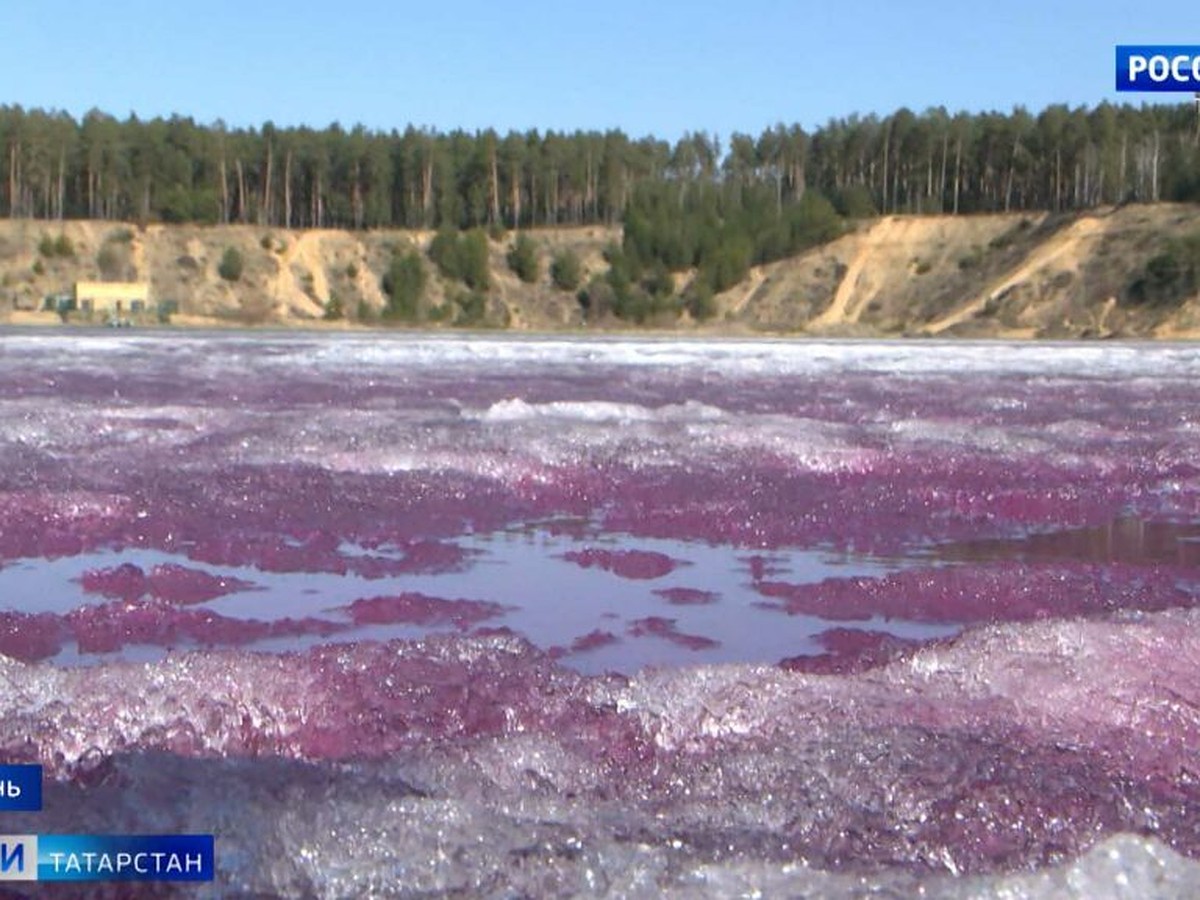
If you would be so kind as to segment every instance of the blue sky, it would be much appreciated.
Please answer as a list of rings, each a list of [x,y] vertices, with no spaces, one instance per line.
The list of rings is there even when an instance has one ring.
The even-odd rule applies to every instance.
[[[1105,99],[1170,103],[1147,95],[1117,95],[1113,89],[1115,43],[1200,43],[1200,18],[1194,4],[1175,0],[1154,3],[1012,0],[979,4],[966,0],[784,2],[780,0],[548,2],[389,2],[378,0],[338,3],[209,0],[199,3],[108,0],[86,6],[13,1],[4,12],[0,102],[66,110],[78,117],[94,106],[119,116],[189,115],[202,122],[324,126],[333,121],[387,130],[410,123],[438,128],[563,129],[620,127],[631,134],[675,138],[687,130],[757,132],[779,121],[814,127],[834,116],[943,105],[952,111],[1043,107],[1056,102],[1093,105]]]

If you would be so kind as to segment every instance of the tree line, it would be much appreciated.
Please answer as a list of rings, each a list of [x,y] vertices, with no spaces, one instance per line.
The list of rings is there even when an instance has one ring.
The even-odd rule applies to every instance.
[[[252,224],[275,227],[404,228],[515,228],[624,222],[637,205],[643,220],[660,219],[674,209],[736,219],[754,216],[751,256],[798,240],[779,223],[813,191],[846,217],[896,213],[964,213],[1027,210],[1075,210],[1128,201],[1200,201],[1200,119],[1191,105],[1120,106],[1104,103],[1093,108],[1053,106],[1036,115],[1025,111],[950,114],[944,109],[834,119],[810,133],[796,125],[778,125],[755,135],[690,133],[673,142],[651,137],[633,138],[618,130],[561,132],[370,130],[361,126],[228,128],[221,121],[207,126],[184,117],[122,120],[95,110],[76,120],[67,113],[0,106],[0,148],[6,173],[0,183],[0,216]],[[688,256],[677,234],[660,258]]]

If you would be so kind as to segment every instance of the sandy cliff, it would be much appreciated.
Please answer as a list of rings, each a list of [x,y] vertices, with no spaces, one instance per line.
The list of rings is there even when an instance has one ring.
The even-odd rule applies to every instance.
[[[1152,302],[1136,299],[1130,288],[1174,237],[1200,232],[1200,208],[1165,204],[1107,209],[1081,215],[893,216],[865,222],[843,238],[790,259],[755,268],[743,282],[718,297],[718,315],[708,323],[692,323],[685,314],[675,325],[683,330],[858,335],[1077,337],[1131,336],[1200,337],[1200,295]],[[242,225],[218,227],[152,225],[144,229],[116,223],[0,221],[0,322],[58,322],[56,315],[39,313],[46,296],[66,291],[78,280],[147,280],[154,298],[177,306],[176,324],[321,324],[327,302],[336,297],[347,315],[341,326],[375,318],[385,303],[380,281],[394,255],[412,248],[424,251],[433,235],[420,232],[289,231]],[[542,260],[542,279],[532,286],[518,281],[504,263],[513,235],[489,243],[493,283],[487,300],[487,322],[527,331],[578,328],[583,321],[574,294],[554,289],[547,272],[554,251],[568,246],[580,256],[589,275],[604,272],[603,246],[621,237],[618,230],[596,227],[533,232]],[[464,289],[437,276],[430,263],[426,306],[433,309]],[[241,277],[231,282],[217,273],[222,256],[232,246],[245,260]],[[69,252],[46,253],[46,238],[69,246]],[[624,322],[592,322],[593,326],[622,327]],[[685,290],[689,278],[685,272],[676,281]]]

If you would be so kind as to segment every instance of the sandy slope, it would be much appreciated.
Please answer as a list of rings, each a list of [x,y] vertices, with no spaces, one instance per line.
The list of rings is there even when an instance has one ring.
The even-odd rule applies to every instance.
[[[1106,222],[1099,217],[1085,216],[1076,221],[1066,229],[1035,248],[1033,252],[1011,271],[981,294],[950,314],[926,326],[924,331],[930,334],[939,334],[976,316],[986,305],[1019,285],[1030,281],[1045,273],[1052,265],[1061,270],[1077,271],[1086,253],[1082,244],[1103,231]]]
[[[1129,287],[1172,236],[1200,230],[1200,207],[1163,204],[1102,210],[1079,216],[1036,214],[949,216],[890,216],[864,224],[840,239],[785,260],[752,268],[745,280],[717,297],[717,316],[703,324],[682,315],[675,327],[688,331],[874,335],[904,334],[1014,337],[1129,336],[1193,338],[1200,334],[1200,297],[1158,308],[1138,307],[1130,301]],[[44,316],[31,316],[48,295],[70,290],[76,281],[103,278],[100,257],[115,250],[125,277],[149,281],[153,298],[177,304],[177,323],[320,325],[327,302],[336,297],[351,322],[376,317],[385,305],[381,281],[396,253],[427,249],[432,233],[415,231],[282,230],[243,225],[217,227],[152,225],[144,229],[122,223],[0,221],[0,322],[42,322]],[[557,290],[549,280],[549,262],[557,251],[570,248],[584,262],[585,278],[605,272],[604,247],[620,240],[620,229],[596,226],[531,231],[539,248],[543,273],[534,285],[522,283],[508,270],[505,259],[513,233],[489,244],[492,280],[485,323],[523,330],[574,329],[584,324],[574,293]],[[464,286],[441,279],[429,262],[426,310],[446,306],[449,324]],[[73,243],[73,256],[46,258],[37,250],[41,237],[61,234]],[[246,261],[241,279],[230,283],[217,274],[221,258],[231,248]],[[612,317],[589,321],[589,328],[631,328]],[[692,273],[676,273],[677,292],[686,291]]]
[[[755,328],[774,328],[816,334],[878,335],[895,334],[1022,338],[1026,337],[1123,336],[1188,337],[1200,332],[1200,297],[1165,305],[1136,305],[1129,290],[1151,257],[1163,251],[1171,237],[1200,230],[1200,208],[1163,204],[1102,210],[1086,215],[893,216],[862,225],[857,232],[797,257],[767,266],[762,284],[748,303],[737,308],[737,320]]]
[[[862,237],[858,247],[829,307],[814,319],[809,326],[814,331],[836,325],[856,323],[869,300],[879,291],[879,284],[871,277],[877,271],[882,257],[897,246],[905,243],[900,233],[913,230],[914,220],[898,220],[895,216],[884,219],[869,229]]]

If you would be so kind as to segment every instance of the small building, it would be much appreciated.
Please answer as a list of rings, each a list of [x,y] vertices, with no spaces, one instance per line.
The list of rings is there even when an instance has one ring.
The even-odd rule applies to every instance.
[[[154,311],[149,298],[149,285],[145,283],[107,282],[76,282],[74,290],[75,309],[87,313],[102,313],[116,315],[135,314]]]

